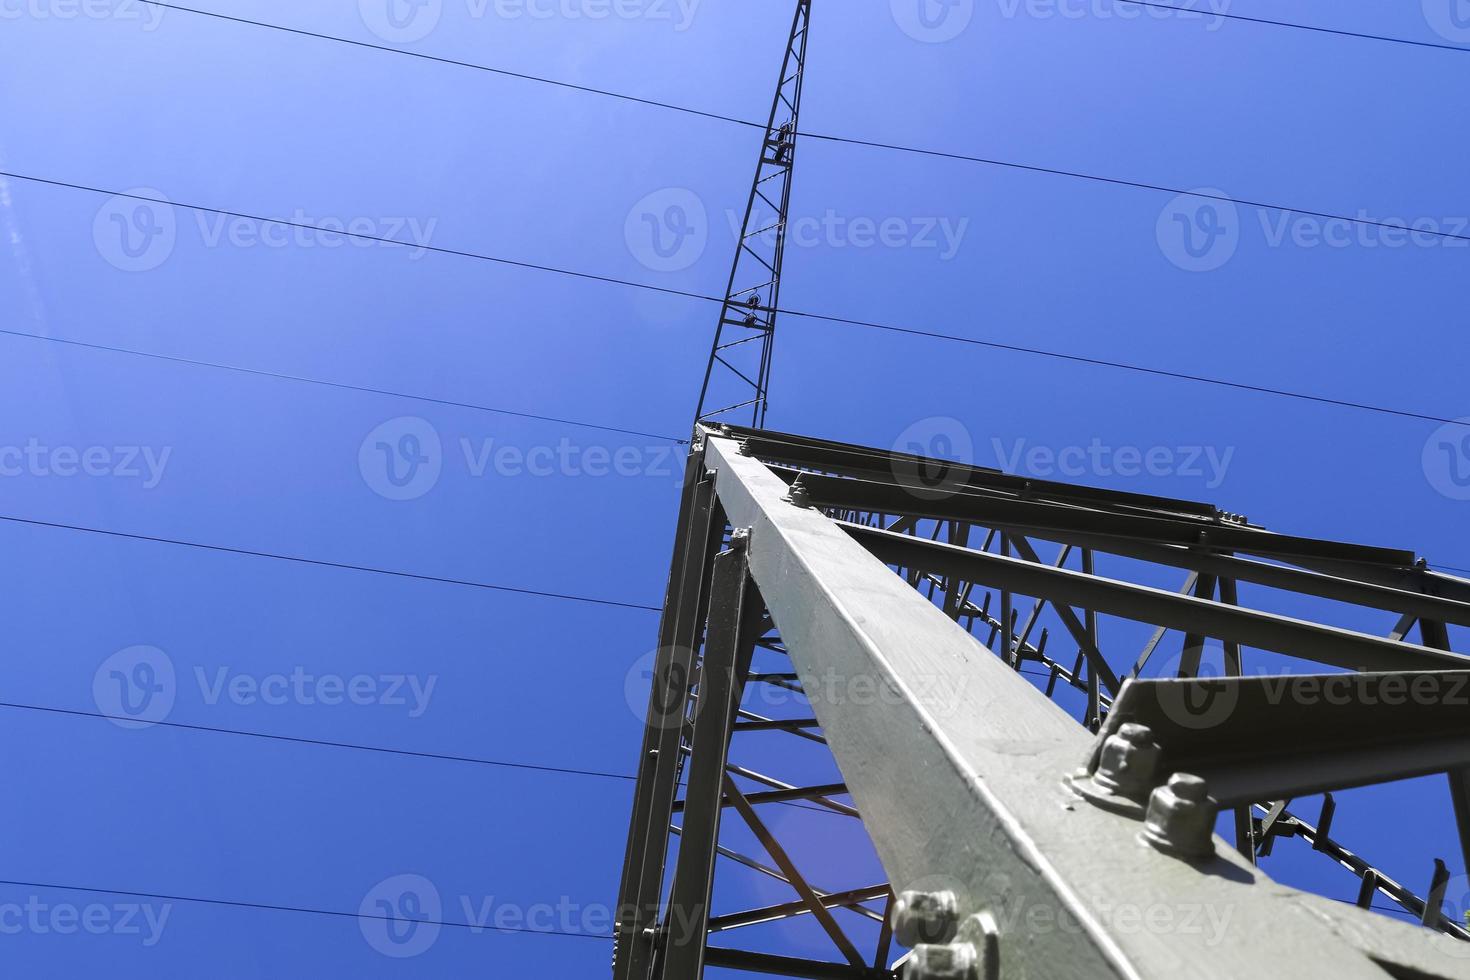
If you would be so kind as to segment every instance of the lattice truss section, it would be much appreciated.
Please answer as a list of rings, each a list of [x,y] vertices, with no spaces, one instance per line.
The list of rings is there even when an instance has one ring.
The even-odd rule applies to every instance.
[[[1314,977],[1470,977],[1464,869],[1470,843],[1470,660],[1451,649],[1470,622],[1470,582],[1430,571],[1413,553],[1281,535],[1208,505],[1016,477],[987,468],[722,425],[696,430],[654,677],[620,903],[615,971],[618,980],[760,974],[798,977],[1201,976],[1280,975],[1309,954]],[[1337,809],[1396,780],[1438,778],[1460,851],[1425,857],[1422,879],[1401,881],[1332,835]],[[1270,881],[1261,863],[1294,875],[1302,860],[1333,861],[1355,885],[1356,901],[1323,899]],[[1186,928],[1191,911],[1217,927]]]
[[[736,251],[699,400],[696,419],[728,422],[748,416],[756,426],[764,423],[789,216],[811,8],[810,0],[798,0],[739,235]]]

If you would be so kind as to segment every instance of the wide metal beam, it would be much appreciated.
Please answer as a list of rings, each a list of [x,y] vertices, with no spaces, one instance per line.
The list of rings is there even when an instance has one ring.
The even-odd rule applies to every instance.
[[[1083,729],[822,513],[789,503],[786,484],[727,438],[709,437],[706,462],[717,474],[718,499],[734,524],[751,527],[750,568],[806,690],[821,693],[820,678],[867,678],[895,696],[876,704],[812,695],[813,708],[896,891],[944,883],[959,894],[963,913],[991,912],[1001,924],[1001,976],[1023,978],[1102,977],[1224,980],[1247,976],[1329,976],[1337,980],[1384,980],[1385,967],[1397,976],[1470,977],[1470,962],[1432,949],[1418,929],[1346,906],[1333,909],[1272,881],[1218,838],[1213,859],[1203,865],[1180,861],[1141,844],[1138,821],[1092,806],[1069,793],[1064,780],[1086,759],[1091,739]]]
[[[962,520],[992,526],[1084,532],[1100,536],[1197,546],[1202,545],[1269,556],[1364,563],[1406,568],[1415,562],[1412,552],[1320,540],[1280,534],[1240,524],[1133,508],[1111,510],[1078,506],[1073,503],[1038,499],[1039,492],[1028,479],[1015,489],[1025,497],[979,492],[972,488],[958,488],[934,494],[917,493],[898,482],[838,478],[802,472],[798,480],[816,505],[877,512],[910,514],[938,520]]]
[[[1137,621],[1205,635],[1321,663],[1353,670],[1470,669],[1470,657],[1284,616],[1249,609],[1014,558],[978,552],[846,522],[835,522],[885,563],[954,575],[991,588],[1004,588]]]
[[[1130,680],[1114,703],[1102,740],[1127,723],[1147,725],[1161,750],[1160,773],[1187,772],[1207,779],[1212,799],[1226,806],[1285,799],[1462,769],[1470,764],[1470,671],[1424,672]]]

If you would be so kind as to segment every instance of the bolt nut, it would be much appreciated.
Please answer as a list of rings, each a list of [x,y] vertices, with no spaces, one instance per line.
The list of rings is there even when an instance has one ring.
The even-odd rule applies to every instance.
[[[969,917],[959,929],[957,942],[938,945],[921,945],[914,947],[906,968],[905,980],[998,980],[1000,973],[1000,953],[998,925],[991,914],[983,912]]]
[[[798,483],[791,485],[788,495],[786,499],[795,507],[803,509],[808,509],[812,507],[812,501],[809,491],[804,487]]]
[[[896,897],[892,914],[892,923],[895,939],[905,947],[916,948],[922,945],[945,944],[954,939],[959,927],[958,898],[953,891],[935,892],[904,891]]]
[[[1161,755],[1160,747],[1153,741],[1152,730],[1143,724],[1126,723],[1105,740],[1100,756],[1098,767],[1092,778],[1097,785],[1114,794],[1141,802],[1147,799],[1154,786]]]
[[[945,945],[919,945],[913,948],[904,976],[906,980],[980,980],[981,975],[978,971],[977,953],[974,947],[965,942]]]
[[[1218,806],[1208,798],[1208,788],[1203,778],[1185,773],[1177,773],[1170,777],[1168,784],[1154,790],[1149,800],[1143,837],[1148,844],[1165,853],[1186,859],[1210,857],[1214,854],[1213,832]]]
[[[1081,771],[1068,779],[1069,784],[1079,794],[1099,807],[1137,819],[1143,819],[1149,794],[1157,784],[1162,751],[1154,741],[1151,729],[1143,724],[1125,723],[1104,740],[1094,772]]]

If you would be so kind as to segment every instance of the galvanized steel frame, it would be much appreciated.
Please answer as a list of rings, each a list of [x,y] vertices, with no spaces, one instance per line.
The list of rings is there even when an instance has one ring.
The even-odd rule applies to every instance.
[[[852,948],[827,909],[871,909],[887,886],[831,895],[811,886],[757,814],[758,807],[804,800],[861,818],[897,891],[937,879],[962,895],[966,914],[1015,906],[1060,926],[1014,930],[999,939],[1004,977],[1316,975],[1470,977],[1470,934],[1440,913],[1448,873],[1439,861],[1422,898],[1330,837],[1334,801],[1329,793],[1316,827],[1289,812],[1289,798],[1427,771],[1446,771],[1465,851],[1470,854],[1469,744],[1448,710],[1409,723],[1391,710],[1352,704],[1296,721],[1271,709],[1255,680],[1140,680],[1138,674],[1170,629],[1184,636],[1180,671],[1197,670],[1205,636],[1224,642],[1227,667],[1240,674],[1243,649],[1269,649],[1343,668],[1456,676],[1470,660],[1449,650],[1447,623],[1470,624],[1470,582],[1434,573],[1408,552],[1277,535],[1207,505],[1026,480],[989,470],[750,429],[700,426],[691,456],[620,899],[615,980],[695,980],[707,965],[788,977],[886,977],[887,930],[874,957]],[[1171,766],[1199,768],[1221,781],[1221,803],[1235,808],[1236,839],[1202,867],[1140,845],[1137,820],[1087,804],[1068,788],[1068,777],[1096,766],[1100,742],[1129,720],[1159,723],[1158,700],[1207,688],[1244,699],[1228,730],[1230,752],[1212,752],[1208,740],[1173,738]],[[1359,905],[1381,895],[1435,929],[1427,931],[1272,883],[1256,865],[1280,839],[1299,837],[1360,879]],[[799,788],[730,763],[731,739],[745,725],[826,740],[845,779],[841,785]],[[776,683],[817,693],[832,674],[874,678],[902,696],[881,710],[809,696],[814,718],[797,723],[740,720],[739,691],[744,683]],[[1398,613],[1400,623],[1387,638],[1242,607],[1237,581]],[[829,963],[710,945],[731,924],[817,915],[840,955]],[[714,915],[709,890],[721,855],[793,883],[795,900],[780,907]],[[1160,627],[1132,671],[1114,670],[1098,647],[1100,613]],[[1231,921],[1219,932],[1129,930],[1120,909],[1173,913],[1212,908]],[[1100,553],[1188,571],[1178,594],[1096,574]],[[719,817],[732,809],[754,828],[777,868],[719,845]],[[1078,651],[1071,668],[1046,653],[1047,634],[1033,629],[1048,606]],[[1084,693],[1093,737],[1047,698],[1061,683]],[[786,651],[791,674],[747,677],[755,644]],[[1033,663],[1050,675],[1045,694],[1018,673]],[[1060,543],[1059,560],[1043,562],[1032,540]],[[954,697],[929,697],[932,679],[946,680]],[[682,835],[678,860],[669,868],[670,841]],[[737,776],[771,789],[742,792]],[[1417,622],[1423,643],[1406,642]],[[1022,619],[1023,596],[1036,601]]]

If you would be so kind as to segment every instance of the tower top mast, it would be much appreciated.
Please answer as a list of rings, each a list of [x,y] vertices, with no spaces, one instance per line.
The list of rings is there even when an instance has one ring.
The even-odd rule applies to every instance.
[[[748,409],[750,424],[763,428],[767,408],[773,339],[779,306],[781,272],[784,255],[810,17],[811,0],[798,0],[747,206],[699,400],[696,422],[733,422]]]

